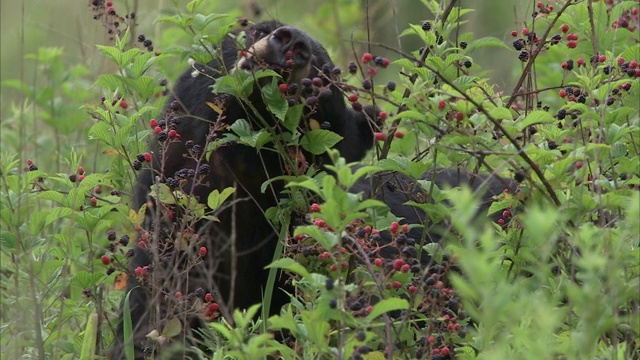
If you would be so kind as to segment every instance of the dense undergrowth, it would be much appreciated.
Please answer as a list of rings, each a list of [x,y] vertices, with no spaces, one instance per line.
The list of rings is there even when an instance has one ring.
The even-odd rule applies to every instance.
[[[426,13],[423,24],[407,24],[401,36],[419,38],[423,46],[406,53],[388,45],[355,41],[357,57],[333,60],[342,65],[340,85],[353,108],[375,103],[385,124],[376,134],[377,146],[363,163],[369,166],[354,174],[334,153],[336,178],[313,172],[289,178],[288,198],[267,213],[280,228],[287,251],[272,266],[288,271],[296,287],[296,299],[278,316],[256,322],[259,306],[224,316],[211,294],[168,294],[193,303],[212,322],[207,344],[216,351],[213,358],[260,358],[279,351],[285,358],[564,359],[637,359],[640,328],[640,193],[640,54],[637,1],[545,1],[531,4],[531,17],[504,39],[476,38],[460,29],[469,10],[454,0],[441,7],[438,1],[423,0],[418,10]],[[129,193],[138,170],[150,162],[145,141],[161,135],[156,131],[173,73],[164,63],[210,62],[222,38],[246,20],[210,11],[212,6],[196,0],[157,20],[170,26],[166,34],[181,32],[194,42],[161,50],[134,27],[137,15],[120,13],[117,1],[92,1],[88,15],[103,23],[114,42],[96,45],[117,70],[103,74],[91,85],[86,66],[65,64],[62,48],[44,47],[24,60],[36,62],[47,84],[32,86],[17,79],[4,81],[2,87],[23,93],[24,103],[15,105],[14,116],[2,121],[0,176],[2,326],[0,345],[8,358],[90,358],[103,355],[112,341],[127,276],[143,276],[144,269],[126,270],[131,248],[145,241],[142,209],[129,209]],[[518,180],[518,190],[501,194],[488,213],[503,215],[494,223],[472,217],[478,201],[468,189],[440,189],[420,179],[421,196],[409,204],[427,211],[431,221],[452,218],[442,243],[429,245],[411,237],[382,204],[349,197],[344,190],[366,173],[396,171],[417,179],[432,167],[460,167],[472,172],[489,172]],[[510,48],[520,64],[514,89],[503,89],[493,85],[473,59],[474,50],[484,47]],[[297,122],[302,106],[289,106],[274,82],[275,95],[265,99],[278,119]],[[227,140],[258,147],[267,145],[268,132],[255,132],[238,121]],[[309,138],[300,134],[285,140],[317,153],[336,142],[334,137]],[[375,255],[378,231],[391,231],[398,256],[388,260]],[[215,90],[246,98],[246,89],[233,74],[222,78]],[[152,334],[159,344],[179,337],[179,319]],[[32,141],[52,151],[36,161],[17,156]],[[309,224],[288,231],[289,213],[302,207],[308,212]],[[184,193],[178,205],[192,210],[193,220],[216,214],[198,207]],[[38,125],[52,130],[55,136],[25,137]],[[210,210],[221,206],[230,192],[210,196]],[[427,252],[436,262],[427,266],[415,262],[416,253]],[[269,331],[284,329],[291,336],[277,343]],[[159,186],[172,200],[181,186]],[[396,57],[377,57],[375,49],[393,50]],[[302,201],[311,193],[317,200],[310,206]],[[345,11],[357,13],[355,5],[345,1]],[[164,133],[169,140],[179,141],[178,134]],[[217,142],[203,151],[216,151]]]

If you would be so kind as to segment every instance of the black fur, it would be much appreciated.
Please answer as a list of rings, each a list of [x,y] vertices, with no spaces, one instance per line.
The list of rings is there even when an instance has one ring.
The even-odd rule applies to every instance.
[[[248,102],[259,111],[259,116],[249,110],[247,105],[232,97],[213,94],[210,88],[216,79],[230,71],[240,71],[263,63],[276,70],[283,69],[287,51],[293,51],[294,69],[282,72],[292,81],[321,76],[331,91],[331,96],[321,96],[314,112],[305,116],[301,123],[311,118],[321,124],[330,124],[329,129],[343,136],[344,140],[336,146],[349,162],[360,160],[373,144],[372,127],[368,119],[375,115],[372,107],[367,107],[364,112],[356,112],[346,107],[342,91],[325,79],[332,73],[320,73],[321,69],[333,69],[334,65],[323,47],[302,31],[274,22],[265,22],[246,28],[246,50],[265,37],[269,38],[267,51],[248,59],[244,59],[238,67],[238,47],[231,37],[226,38],[221,47],[222,59],[205,65],[197,65],[183,74],[177,82],[165,110],[165,121],[173,123],[182,140],[170,143],[164,154],[166,161],[161,163],[162,154],[159,142],[154,138],[150,143],[150,150],[154,155],[153,170],[141,170],[134,191],[134,208],[138,209],[144,204],[148,204],[146,228],[160,227],[156,221],[165,217],[166,209],[160,208],[149,196],[149,187],[159,179],[161,183],[182,169],[194,169],[197,162],[184,156],[189,153],[184,143],[189,140],[204,148],[212,125],[218,120],[218,115],[209,104],[214,103],[224,105],[225,123],[231,124],[237,119],[247,119],[256,130],[263,127],[260,116],[271,126],[279,126],[277,121],[264,104],[259,87],[254,90]],[[259,189],[266,180],[284,174],[286,170],[278,153],[237,144],[228,144],[215,150],[209,160],[210,172],[201,186],[191,189],[189,183],[184,189],[186,193],[192,192],[203,204],[212,190],[234,187],[233,205],[216,214],[221,221],[202,223],[196,230],[209,250],[207,256],[186,275],[182,271],[185,267],[184,253],[172,250],[171,241],[164,240],[176,236],[162,224],[159,237],[148,241],[150,249],[170,245],[162,250],[148,251],[136,247],[131,269],[142,266],[151,266],[155,285],[164,289],[169,296],[179,290],[187,294],[200,287],[208,291],[216,288],[215,299],[229,308],[243,309],[261,301],[268,273],[264,268],[271,262],[278,239],[277,231],[265,217],[264,210],[277,205],[282,184],[276,183],[264,193]],[[136,358],[140,358],[144,347],[154,345],[144,337],[153,329],[162,330],[164,312],[161,305],[160,319],[150,319],[150,309],[163,302],[162,295],[152,299],[148,284],[140,284],[132,277],[129,286],[129,303],[134,331],[133,344],[136,350]],[[112,358],[124,358],[122,320],[117,335]],[[276,311],[289,300],[284,292],[275,290],[272,302],[272,311]],[[304,160],[320,165],[326,159],[305,154]],[[231,242],[236,246],[236,270],[232,268]],[[233,269],[237,275],[234,287],[229,282]],[[189,317],[195,327],[201,325],[196,319]],[[285,285],[281,282],[277,282],[277,289]],[[159,252],[164,259],[157,259]]]

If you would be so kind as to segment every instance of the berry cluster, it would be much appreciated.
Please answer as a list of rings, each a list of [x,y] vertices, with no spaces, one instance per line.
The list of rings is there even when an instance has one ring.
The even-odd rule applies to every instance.
[[[92,8],[94,20],[100,20],[107,31],[110,40],[113,41],[116,36],[120,36],[124,29],[125,29],[132,25],[135,25],[136,14],[133,12],[123,16],[117,13],[112,0],[90,0],[88,5]]]

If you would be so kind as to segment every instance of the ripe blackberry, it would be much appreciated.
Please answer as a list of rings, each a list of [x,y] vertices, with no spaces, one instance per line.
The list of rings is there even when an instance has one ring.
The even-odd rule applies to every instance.
[[[566,115],[566,110],[564,109],[560,109],[556,115],[556,117],[560,120],[561,120],[565,119]]]
[[[158,134],[157,139],[159,142],[163,142],[167,140],[168,139],[168,135],[166,131],[163,131]]]
[[[431,30],[432,26],[430,22],[428,21],[426,21],[422,23],[422,26],[421,26],[424,31],[428,31]]]
[[[116,238],[116,232],[113,230],[109,230],[107,233],[107,239],[110,241],[114,241]]]
[[[152,41],[149,39],[147,39],[143,41],[143,44],[146,48],[147,46],[147,48],[152,46]]]
[[[143,154],[138,154],[137,156],[136,154],[136,159],[140,162],[144,162],[145,160],[145,158]]]
[[[383,64],[383,58],[380,56],[375,56],[374,59],[374,63],[377,65],[382,66]]]
[[[138,42],[144,42],[146,39],[145,35],[141,34],[139,35],[138,36]]]
[[[436,41],[437,45],[441,45],[444,41],[444,40],[443,36],[439,35],[441,36],[438,36]]]
[[[321,129],[328,130],[331,128],[331,123],[327,121],[325,121],[321,124],[320,125]]]
[[[465,60],[463,64],[466,68],[470,68],[472,66],[472,62],[469,60]]]
[[[192,146],[191,152],[195,155],[197,155],[201,153],[202,151],[202,147],[199,145],[196,144]]]
[[[34,164],[30,164],[28,167],[29,171],[34,171],[38,170],[38,167]]]
[[[309,96],[306,100],[305,102],[307,106],[312,107],[317,105],[318,103],[318,98],[314,96]]]
[[[396,83],[392,81],[389,81],[386,86],[386,88],[390,91],[395,91],[396,87]]]
[[[519,59],[520,60],[524,62],[528,61],[529,57],[529,52],[525,50],[521,51],[518,57]]]
[[[562,38],[560,34],[556,34],[551,37],[550,42],[553,46],[554,45],[558,43],[562,40]]]
[[[175,189],[179,187],[180,186],[180,182],[179,180],[172,177],[170,177],[166,179],[167,187],[168,185],[171,189]]]
[[[170,109],[174,111],[178,111],[182,108],[181,107],[180,103],[176,100],[174,100],[170,105]]]
[[[570,59],[566,61],[567,66],[567,70],[572,70],[574,68],[574,64],[573,60]]]
[[[586,101],[586,97],[584,95],[580,95],[577,99],[577,102],[580,103],[584,104]]]
[[[328,290],[332,290],[334,287],[334,282],[332,278],[327,278],[325,284],[325,288]]]
[[[335,309],[337,306],[337,300],[335,299],[331,299],[329,302],[329,306],[330,308]]]
[[[288,85],[287,94],[293,95],[294,94],[298,91],[298,85],[297,83],[293,83]]]
[[[141,169],[142,167],[142,163],[140,161],[136,160],[133,163],[133,167],[136,171]]]
[[[417,250],[412,246],[405,246],[402,250],[402,254],[407,257],[410,258],[416,258],[417,256]]]
[[[355,74],[357,71],[357,66],[355,62],[350,62],[348,66],[348,70],[350,74]]]
[[[203,164],[199,167],[198,172],[198,174],[203,175],[204,175],[208,174],[210,170],[210,166],[207,164]]]
[[[522,39],[516,39],[512,44],[514,48],[518,51],[522,50],[524,48],[525,44],[524,40]]]
[[[365,90],[370,90],[372,88],[372,84],[370,80],[368,79],[366,79],[362,81],[362,85]]]
[[[307,78],[303,78],[301,81],[301,85],[305,88],[309,88],[311,87],[313,83],[311,79]]]
[[[608,65],[603,68],[603,72],[605,75],[609,75],[613,69],[613,67],[609,65]]]
[[[119,243],[124,246],[127,246],[130,240],[130,238],[129,236],[125,234],[126,235],[122,235],[119,240]]]
[[[459,43],[459,47],[462,49],[466,49],[467,45],[468,46],[467,42],[465,42],[463,41]]]

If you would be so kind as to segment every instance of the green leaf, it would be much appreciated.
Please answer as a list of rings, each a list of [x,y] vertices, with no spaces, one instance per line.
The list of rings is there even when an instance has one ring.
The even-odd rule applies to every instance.
[[[177,318],[173,318],[167,322],[162,331],[162,335],[169,339],[171,339],[175,337],[181,333],[182,329],[182,325],[181,321]]]
[[[298,125],[302,116],[303,108],[304,107],[302,104],[298,104],[288,108],[285,118],[283,122],[284,127],[291,132],[294,132]]]
[[[225,200],[235,192],[235,188],[227,187],[221,193],[216,189],[212,191],[209,195],[207,200],[207,204],[212,210],[216,210],[223,204]]]
[[[175,198],[170,189],[166,184],[161,183],[157,184],[151,185],[149,194],[153,197],[158,201],[165,204],[169,205],[173,205],[176,203]]]
[[[336,145],[339,141],[343,139],[340,135],[328,130],[318,129],[309,132],[304,135],[300,141],[300,145],[306,150],[310,152],[315,155],[323,154],[327,149],[331,148]]]
[[[489,113],[491,116],[498,120],[511,120],[513,117],[510,110],[506,108],[502,107],[497,107],[490,110]]]
[[[273,78],[270,84],[262,87],[261,90],[262,96],[270,112],[276,116],[280,121],[284,121],[287,114],[288,107],[288,101],[284,97],[278,86],[278,82],[277,78]]]
[[[371,322],[379,316],[385,313],[398,310],[405,310],[409,308],[409,304],[407,300],[398,298],[389,298],[381,301],[374,305],[372,310],[367,317],[367,321]]]
[[[510,49],[509,48],[504,41],[498,38],[494,37],[485,37],[472,41],[467,47],[466,52],[470,53],[478,49],[486,47],[498,47],[506,49]]]
[[[88,318],[87,322],[83,336],[81,353],[80,354],[80,360],[90,360],[94,358],[96,344],[98,325],[98,315],[95,313],[91,313]]]
[[[538,124],[550,123],[555,121],[554,117],[548,112],[541,110],[536,110],[527,115],[525,119],[516,123],[516,127],[521,131],[527,127],[531,125]]]
[[[295,229],[294,235],[304,234],[310,236],[316,240],[321,245],[326,249],[332,249],[338,243],[339,239],[335,233],[322,230],[318,227],[311,225],[306,226],[300,226]]]

